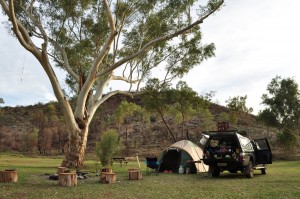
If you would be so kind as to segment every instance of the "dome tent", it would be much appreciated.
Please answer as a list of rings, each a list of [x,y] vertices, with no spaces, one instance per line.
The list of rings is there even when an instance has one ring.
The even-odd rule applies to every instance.
[[[190,173],[205,172],[208,170],[208,167],[201,162],[196,162],[194,161],[199,161],[202,157],[203,153],[202,149],[199,146],[192,142],[188,140],[182,140],[175,143],[162,151],[158,159],[159,162],[161,163],[159,169],[160,172],[169,171],[171,170],[173,172],[178,173],[180,166],[181,166],[186,170],[187,167],[190,168]],[[189,162],[189,160],[191,160],[194,162]]]

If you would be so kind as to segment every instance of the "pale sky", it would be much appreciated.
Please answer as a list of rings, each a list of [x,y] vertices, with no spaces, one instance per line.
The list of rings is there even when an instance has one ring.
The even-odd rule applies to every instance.
[[[300,42],[300,0],[227,0],[223,8],[214,15],[208,18],[201,26],[203,37],[203,41],[207,43],[213,42],[216,46],[216,56],[206,61],[192,70],[184,79],[192,89],[200,94],[211,91],[217,91],[213,101],[225,106],[225,101],[231,97],[248,95],[246,105],[253,108],[255,114],[264,107],[260,106],[262,93],[266,93],[267,86],[276,75],[280,75],[284,78],[289,77],[293,77],[299,85],[300,83],[300,58],[299,54]],[[25,51],[15,38],[8,35],[3,24],[0,24],[0,66],[1,70],[0,81],[0,98],[4,98],[5,104],[0,106],[22,106],[33,105],[39,102],[45,103],[55,99],[50,83],[44,71],[32,55]],[[0,14],[0,22],[7,18]],[[64,82],[63,75],[59,75],[59,79]]]

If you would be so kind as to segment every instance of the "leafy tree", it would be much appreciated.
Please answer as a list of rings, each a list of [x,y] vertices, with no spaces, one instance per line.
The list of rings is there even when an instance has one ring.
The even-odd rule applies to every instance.
[[[238,96],[231,98],[231,97],[226,101],[227,105],[226,105],[227,107],[230,111],[230,116],[229,114],[230,119],[233,124],[237,124],[238,116],[239,113],[250,113],[254,110],[251,107],[249,108],[248,109],[246,105],[247,95],[243,96]]]
[[[114,117],[118,126],[118,130],[120,134],[121,132],[121,125],[124,124],[125,124],[126,127],[125,132],[125,145],[127,149],[128,143],[128,127],[132,118],[134,118],[140,122],[141,122],[142,130],[143,130],[144,123],[147,123],[149,120],[149,116],[147,112],[141,107],[140,106],[130,102],[124,101],[122,101],[120,105],[118,107],[115,113],[114,112]]]
[[[162,120],[174,142],[178,141],[177,140],[175,135],[171,128],[168,124],[166,117],[170,111],[170,105],[175,103],[175,99],[170,96],[173,96],[172,90],[170,89],[170,85],[167,83],[162,84],[164,85],[160,85],[160,83],[158,79],[151,79],[153,80],[147,82],[147,84],[143,90],[142,100],[144,103],[146,109],[150,112],[156,112]]]
[[[112,129],[103,133],[101,137],[101,140],[96,143],[96,154],[102,165],[102,166],[106,166],[109,164],[110,160],[117,151],[118,145],[118,133],[116,132],[117,131]]]
[[[224,112],[221,112],[217,117],[217,122],[228,122],[230,117],[228,113]]]
[[[38,138],[38,129],[33,129],[33,131],[31,132],[29,132],[23,135],[22,142],[23,146],[23,150],[27,152],[33,153],[35,148],[36,146],[37,148]]]
[[[287,146],[292,145],[293,141],[298,141],[299,145],[299,141],[300,117],[300,95],[298,85],[293,78],[287,78],[283,79],[279,76],[275,76],[277,77],[273,78],[267,88],[268,94],[263,94],[262,98],[262,102],[267,108],[259,113],[259,119],[269,125],[282,129],[282,134],[278,136],[279,140],[283,142]]]
[[[104,96],[104,90],[111,81],[121,81],[128,84],[129,90],[139,90],[141,82],[151,78],[151,71],[156,68],[161,68],[166,73],[160,81],[165,82],[184,75],[193,67],[208,58],[214,55],[214,44],[201,44],[202,37],[199,25],[222,6],[224,0],[208,0],[206,6],[197,7],[198,1],[194,0],[182,1],[173,0],[169,1],[128,0],[96,1],[91,0],[57,1],[0,0],[0,4],[4,14],[8,16],[11,23],[6,24],[24,48],[35,56],[47,74],[53,88],[54,93],[60,105],[70,132],[71,144],[62,163],[63,166],[76,167],[82,166],[90,123],[98,107],[110,97],[118,93],[131,94],[127,92],[112,90]],[[60,67],[68,73],[66,80],[76,98],[76,107],[72,109],[64,91],[61,87],[54,70],[54,66]],[[133,87],[134,82],[137,86]]]
[[[196,115],[196,109],[198,104],[200,104],[198,94],[189,87],[186,83],[187,82],[179,81],[176,86],[176,90],[174,92],[174,98],[176,102],[174,105],[175,109],[180,113],[180,118],[182,129],[182,139],[185,131],[186,131],[187,135],[187,139],[188,137],[188,131],[187,124],[193,115]]]

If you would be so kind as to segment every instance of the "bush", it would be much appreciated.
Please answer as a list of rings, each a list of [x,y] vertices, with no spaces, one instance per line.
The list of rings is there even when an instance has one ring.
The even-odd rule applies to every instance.
[[[108,165],[110,160],[113,156],[118,150],[118,144],[119,146],[118,139],[118,134],[116,130],[109,130],[102,134],[100,141],[99,140],[96,144],[96,154],[99,161],[100,159],[100,161],[103,166],[107,166]]]

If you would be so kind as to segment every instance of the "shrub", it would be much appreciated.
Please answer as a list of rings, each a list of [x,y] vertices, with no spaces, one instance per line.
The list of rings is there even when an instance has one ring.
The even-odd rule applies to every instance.
[[[103,166],[107,166],[108,165],[110,160],[117,151],[119,143],[118,142],[118,134],[116,130],[112,130],[112,129],[103,133],[100,140],[96,144],[96,154],[99,161],[100,159],[100,161]]]

